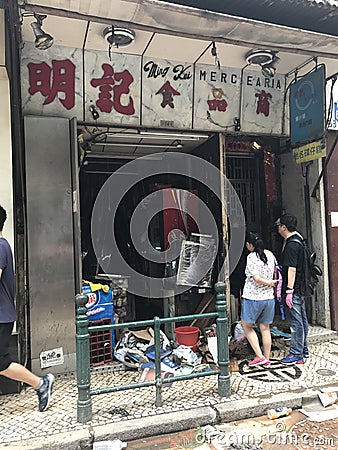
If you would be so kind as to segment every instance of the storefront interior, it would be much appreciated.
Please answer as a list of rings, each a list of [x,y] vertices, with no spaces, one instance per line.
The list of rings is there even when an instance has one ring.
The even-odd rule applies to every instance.
[[[91,224],[93,207],[100,189],[113,173],[131,178],[136,175],[128,171],[118,172],[121,168],[136,158],[146,155],[156,155],[163,152],[178,152],[195,155],[220,168],[220,147],[218,134],[188,133],[163,130],[144,130],[109,128],[96,128],[80,125],[78,129],[80,160],[80,188],[82,279],[94,282],[109,283],[114,289],[123,284],[128,294],[127,308],[122,313],[129,320],[145,320],[157,315],[161,317],[166,315],[166,302],[162,299],[140,296],[128,292],[129,277],[114,268],[108,271],[101,268],[94,250],[91,238]],[[280,198],[278,196],[275,161],[275,152],[279,151],[276,142],[260,140],[254,137],[234,140],[229,137],[225,152],[226,174],[242,203],[248,229],[263,233],[268,242],[269,247],[278,245],[271,236],[271,228],[262,227],[263,222],[273,224],[274,214],[278,214]],[[152,192],[166,188],[180,189],[194,193],[210,208],[217,219],[220,239],[218,256],[215,261],[212,277],[212,284],[217,281],[217,271],[221,265],[223,240],[222,231],[221,206],[217,198],[207,189],[192,178],[163,173],[143,180],[128,191],[119,206],[114,227],[117,242],[124,259],[135,269],[148,276],[159,278],[163,278],[163,298],[173,286],[167,285],[165,278],[176,273],[178,262],[158,264],[147,260],[130,244],[129,226],[132,214],[137,205]],[[163,210],[154,216],[150,222],[148,232],[151,245],[159,251],[165,251],[168,245],[168,233],[173,229],[180,229],[187,237],[199,231],[196,223],[190,219],[183,223],[177,211],[165,211],[166,199],[163,193]],[[191,314],[198,312],[204,298],[213,292],[213,288],[201,289],[192,285],[186,292],[175,296],[175,314]],[[244,281],[244,270],[246,253],[244,249],[242,256],[235,271],[230,278],[230,293],[239,300]],[[271,180],[267,180],[267,167],[270,171]],[[267,153],[270,158],[267,162]]]

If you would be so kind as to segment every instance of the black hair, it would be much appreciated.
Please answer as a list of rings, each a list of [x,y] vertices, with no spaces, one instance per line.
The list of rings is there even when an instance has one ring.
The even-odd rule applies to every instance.
[[[297,218],[290,214],[286,213],[282,215],[279,220],[281,224],[285,225],[288,230],[289,231],[291,232],[296,231],[297,223]]]
[[[7,214],[5,209],[0,205],[0,232],[2,232],[4,224],[7,218]]]
[[[264,251],[264,243],[262,239],[258,233],[252,232],[247,232],[246,235],[246,242],[247,242],[253,245],[254,249],[254,251],[259,258],[266,264],[267,262],[267,257]]]

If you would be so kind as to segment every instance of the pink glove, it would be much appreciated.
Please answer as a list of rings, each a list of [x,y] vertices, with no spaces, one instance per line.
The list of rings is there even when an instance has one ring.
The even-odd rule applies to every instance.
[[[285,301],[287,306],[291,309],[293,305],[293,295],[292,293],[288,293],[287,295],[286,293],[286,297]]]

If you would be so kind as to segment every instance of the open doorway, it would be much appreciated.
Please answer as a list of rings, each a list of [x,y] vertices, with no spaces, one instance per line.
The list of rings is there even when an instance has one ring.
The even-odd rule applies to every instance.
[[[166,316],[165,303],[162,299],[128,293],[128,283],[132,282],[125,273],[120,273],[114,268],[108,271],[101,268],[94,251],[91,234],[92,213],[95,201],[100,191],[108,179],[114,174],[116,183],[123,177],[128,177],[132,186],[125,194],[117,209],[114,224],[114,232],[120,253],[129,266],[148,277],[165,278],[169,269],[177,270],[177,267],[170,267],[165,263],[156,263],[148,260],[133,246],[129,230],[133,212],[142,201],[156,191],[161,191],[162,210],[149,219],[149,226],[147,232],[150,244],[155,249],[161,252],[166,251],[168,244],[168,235],[171,230],[180,230],[187,236],[197,231],[195,222],[189,218],[185,219],[178,211],[170,206],[172,202],[179,204],[182,199],[177,193],[177,189],[188,194],[183,197],[189,208],[196,209],[193,215],[198,216],[196,197],[205,202],[210,202],[210,197],[199,183],[191,178],[166,172],[139,180],[133,186],[133,177],[137,179],[140,174],[128,169],[127,164],[140,156],[148,155],[147,164],[152,165],[152,153],[156,159],[158,153],[177,152],[188,154],[203,146],[207,146],[210,154],[218,151],[218,141],[208,134],[187,134],[179,132],[149,131],[143,132],[132,130],[103,129],[90,130],[81,127],[78,132],[84,139],[81,149],[80,188],[81,220],[81,246],[83,279],[95,283],[112,282],[117,290],[121,282],[126,289],[128,298],[126,311],[122,311],[126,320],[143,320],[159,316]],[[177,314],[193,313],[202,296],[192,289],[188,294],[182,294],[183,297],[189,296],[190,302],[184,304],[177,299]],[[169,291],[171,286],[164,286],[164,291]]]

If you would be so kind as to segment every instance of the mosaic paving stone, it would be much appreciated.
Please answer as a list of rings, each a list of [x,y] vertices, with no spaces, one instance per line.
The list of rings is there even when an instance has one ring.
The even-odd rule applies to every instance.
[[[193,409],[197,407],[210,406],[247,398],[265,398],[267,395],[309,388],[319,388],[338,382],[338,346],[337,333],[317,327],[310,327],[310,357],[303,366],[299,366],[300,373],[289,367],[277,369],[285,377],[278,382],[257,370],[247,370],[244,360],[239,360],[239,365],[243,368],[242,372],[233,372],[230,377],[231,387],[231,394],[229,398],[218,397],[216,375],[172,383],[171,387],[162,390],[163,406],[155,407],[155,387],[147,387],[106,394],[92,396],[93,419],[91,424],[95,426],[126,421],[135,418],[151,416],[176,411]],[[42,414],[37,409],[37,399],[33,388],[25,388],[18,394],[0,396],[0,426],[1,444],[36,437],[47,436],[54,433],[67,432],[84,429],[89,427],[76,422],[77,400],[77,389],[75,372],[56,377],[55,388],[50,408]],[[93,370],[91,374],[92,390],[104,387],[129,384],[138,382],[140,374],[136,371],[123,371],[121,366],[111,366]],[[271,357],[276,360],[275,367],[279,367],[278,360],[284,356],[285,352],[274,350]],[[120,413],[113,412],[117,404],[120,409]],[[262,377],[268,379],[262,383]],[[295,376],[296,371],[299,376]]]

